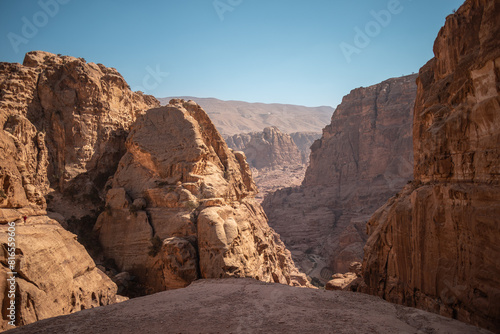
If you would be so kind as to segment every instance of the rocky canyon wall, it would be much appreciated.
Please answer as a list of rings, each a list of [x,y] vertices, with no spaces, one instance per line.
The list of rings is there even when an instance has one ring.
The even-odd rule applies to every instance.
[[[309,166],[301,187],[283,189],[266,197],[263,204],[271,225],[281,236],[301,268],[311,276],[326,283],[334,272],[346,272],[353,261],[361,261],[366,238],[365,225],[370,216],[389,198],[399,191],[412,177],[412,116],[416,92],[415,75],[391,79],[370,87],[356,89],[346,96],[333,115],[331,122],[323,131],[323,136],[313,144]]]
[[[169,106],[150,110],[133,125],[126,143],[127,151],[120,162],[107,195],[106,211],[101,214],[95,227],[107,257],[114,259],[119,269],[137,276],[152,292],[184,287],[199,278],[252,277],[259,280],[294,285],[308,285],[305,276],[296,269],[289,252],[276,234],[267,224],[267,216],[254,198],[256,190],[244,153],[231,151],[202,108],[195,101],[171,100]]]
[[[424,309],[500,332],[500,243],[500,67],[500,2],[484,0],[468,0],[457,12],[448,17],[434,44],[434,57],[420,70],[414,120],[414,182],[389,201],[369,220],[368,229],[370,236],[365,248],[363,273],[368,292],[393,302]]]
[[[247,157],[247,161],[251,167],[258,169],[269,167],[283,166],[288,165],[298,165],[302,163],[301,158],[301,153],[290,135],[282,132],[276,127],[267,127],[261,132],[255,132],[231,136],[226,139],[228,146],[239,151],[243,151]]]
[[[234,135],[226,138],[226,141],[229,147],[239,151],[243,151],[251,168],[253,177],[260,191],[256,197],[260,203],[267,194],[286,187],[299,186],[303,180],[312,143],[321,136],[319,134],[304,132],[298,132],[290,135],[281,131],[276,127],[267,127],[261,132],[254,132]]]
[[[12,268],[12,254],[15,258],[14,270],[18,273],[16,298],[17,316],[16,324],[21,325],[46,318],[66,314],[87,308],[113,303],[116,299],[117,286],[99,269],[75,235],[63,229],[59,223],[47,217],[47,206],[51,210],[48,214],[66,226],[66,219],[97,210],[101,201],[99,193],[103,188],[108,176],[113,174],[125,148],[124,144],[129,126],[141,112],[160,104],[153,97],[131,92],[122,76],[114,69],[87,62],[83,59],[36,51],[27,53],[23,64],[0,63],[0,240],[2,245],[0,274],[2,278],[0,297],[4,306],[2,310],[1,329],[9,328],[6,308],[9,303],[6,280]],[[9,222],[16,222],[16,250],[14,255],[8,237]]]

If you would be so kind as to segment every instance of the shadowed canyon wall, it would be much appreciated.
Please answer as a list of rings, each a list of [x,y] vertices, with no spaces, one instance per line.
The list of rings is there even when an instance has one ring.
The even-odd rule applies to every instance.
[[[448,17],[434,44],[434,57],[420,70],[413,128],[414,152],[414,181],[373,215],[368,224],[370,237],[366,245],[363,269],[366,291],[393,302],[429,310],[500,332],[500,243],[500,101],[500,5],[498,1],[468,0],[456,13]]]
[[[326,283],[334,272],[346,272],[353,261],[361,261],[366,240],[365,225],[370,216],[389,198],[399,191],[412,177],[412,126],[413,108],[416,92],[415,75],[391,79],[370,87],[356,89],[346,96],[333,115],[331,122],[323,131],[323,136],[312,145],[310,161],[302,186],[280,190],[266,197],[263,204],[271,225],[282,237],[294,256],[296,263],[309,275]]]

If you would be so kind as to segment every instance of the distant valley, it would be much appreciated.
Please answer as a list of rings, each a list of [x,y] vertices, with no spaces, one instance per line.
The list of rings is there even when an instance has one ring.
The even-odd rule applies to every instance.
[[[260,132],[265,128],[271,126],[276,126],[282,131],[290,134],[296,132],[314,132],[321,133],[322,129],[329,123],[335,109],[329,106],[311,107],[283,104],[275,104],[253,103],[238,101],[224,101],[213,98],[201,98],[185,96],[175,97],[187,100],[192,100],[199,104],[207,113],[216,127],[221,133],[225,137],[232,135],[251,132]],[[162,106],[168,104],[171,97],[158,98]]]

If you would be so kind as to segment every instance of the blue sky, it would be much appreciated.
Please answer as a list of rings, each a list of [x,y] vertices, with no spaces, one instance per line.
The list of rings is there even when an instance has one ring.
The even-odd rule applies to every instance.
[[[351,89],[374,84],[389,78],[417,72],[433,55],[432,49],[435,38],[446,17],[462,4],[463,0],[213,0],[152,0],[148,1],[114,0],[42,0],[38,1],[18,0],[0,0],[0,61],[22,62],[25,53],[32,50],[41,50],[78,57],[118,69],[132,88],[160,97],[186,95],[253,102],[284,103],[312,106],[329,105],[335,107]]]

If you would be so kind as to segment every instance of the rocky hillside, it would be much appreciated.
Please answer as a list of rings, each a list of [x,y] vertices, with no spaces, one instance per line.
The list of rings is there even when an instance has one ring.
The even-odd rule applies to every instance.
[[[224,137],[251,132],[261,132],[265,127],[275,126],[285,133],[304,132],[311,132],[320,133],[322,129],[328,122],[334,110],[332,107],[325,106],[321,107],[309,107],[293,105],[277,104],[251,103],[239,101],[223,101],[212,98],[182,97],[176,97],[188,100],[193,100],[199,104],[207,113],[218,130]],[[163,106],[169,102],[171,98],[159,98]]]
[[[23,64],[0,63],[0,233],[3,242],[7,242],[8,223],[16,221],[17,245],[15,269],[18,273],[17,309],[20,316],[16,323],[21,324],[82,309],[114,302],[117,286],[101,272],[73,234],[66,231],[57,223],[46,216],[47,200],[49,209],[60,213],[48,212],[66,227],[66,219],[96,210],[100,204],[99,189],[103,188],[108,176],[112,175],[124,150],[124,142],[129,126],[141,112],[159,104],[153,97],[134,93],[129,90],[125,81],[117,71],[99,64],[89,63],[82,59],[36,51],[27,54]],[[8,269],[9,245],[2,254],[2,277],[6,278]],[[9,304],[7,290],[2,288],[0,297],[4,306]],[[1,324],[5,329],[8,321],[4,312]]]
[[[456,13],[448,17],[434,44],[434,57],[420,70],[414,120],[414,182],[389,201],[370,220],[368,228],[370,237],[365,248],[364,275],[367,291],[392,302],[426,309],[500,332],[500,267],[497,262],[500,257],[500,147],[500,2],[485,0],[468,0]]]
[[[73,315],[44,321],[14,330],[11,334],[26,333],[71,333],[75,334],[102,333],[116,334],[129,333],[297,333],[429,333],[452,334],[487,334],[491,332],[453,320],[419,310],[391,304],[370,295],[295,288],[283,285],[264,283],[249,279],[223,279],[221,280],[200,280],[186,288],[134,299],[120,304],[84,311]]]
[[[250,277],[265,281],[294,285],[308,285],[305,276],[298,273],[289,253],[278,236],[267,224],[267,218],[259,204],[254,199],[256,189],[243,153],[231,151],[202,108],[192,101],[172,100],[168,106],[150,110],[133,125],[126,143],[127,151],[121,160],[107,193],[106,212],[101,214],[95,227],[106,256],[114,260],[120,270],[130,272],[152,291],[184,287],[199,278]]]
[[[365,224],[373,212],[398,191],[412,178],[412,122],[413,108],[416,92],[415,75],[403,77],[391,79],[370,87],[356,89],[346,96],[333,115],[331,122],[323,131],[323,136],[313,144],[310,163],[301,187],[284,189],[266,197],[263,206],[270,220],[270,224],[282,237],[300,267],[310,275],[324,283],[331,278],[332,273],[347,271],[351,262],[363,259],[363,247],[366,241]]]

